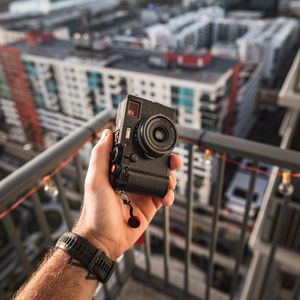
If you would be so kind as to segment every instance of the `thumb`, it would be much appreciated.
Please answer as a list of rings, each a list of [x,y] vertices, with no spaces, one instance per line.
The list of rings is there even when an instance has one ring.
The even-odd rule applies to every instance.
[[[113,134],[109,129],[105,129],[103,132],[99,141],[93,149],[89,166],[88,175],[90,180],[92,180],[95,186],[99,186],[109,182],[108,178],[109,170],[110,158],[110,154],[112,150]]]

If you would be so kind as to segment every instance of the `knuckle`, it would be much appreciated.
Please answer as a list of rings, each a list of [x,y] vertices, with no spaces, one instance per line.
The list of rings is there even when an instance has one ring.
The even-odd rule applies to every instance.
[[[94,181],[96,180],[92,180],[88,179],[87,181],[86,179],[85,186],[85,190],[88,191],[92,191],[96,189],[97,189],[98,186],[96,182]]]
[[[170,178],[170,184],[169,185],[172,190],[176,187],[177,181],[176,177],[173,175],[171,175]]]
[[[174,195],[175,195],[173,190],[171,190],[170,193],[170,198],[173,199],[174,199]]]
[[[173,175],[172,177],[173,179],[174,185],[175,187],[177,183],[177,179],[176,176]]]
[[[100,146],[101,145],[97,144],[93,147],[92,151],[92,155],[98,155],[98,154],[100,150]]]
[[[167,194],[165,198],[166,201],[170,201],[174,198],[174,194],[173,190],[170,189]]]

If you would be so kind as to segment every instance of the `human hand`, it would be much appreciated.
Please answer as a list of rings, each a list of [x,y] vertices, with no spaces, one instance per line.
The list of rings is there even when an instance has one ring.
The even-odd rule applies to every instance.
[[[148,196],[126,193],[134,208],[134,214],[139,217],[141,223],[138,228],[132,228],[128,226],[127,221],[129,217],[129,213],[128,206],[124,205],[120,195],[112,188],[108,178],[109,170],[110,154],[112,150],[113,138],[112,132],[107,129],[103,131],[100,141],[93,149],[85,183],[85,195],[81,214],[78,222],[72,231],[87,239],[98,248],[102,249],[111,259],[115,259],[120,256],[134,244],[146,229],[157,211],[162,205],[171,206],[174,200],[174,189],[176,185],[176,178],[173,171],[182,167],[182,161],[178,156],[172,155],[170,161],[170,166],[169,189],[166,195],[163,199]]]

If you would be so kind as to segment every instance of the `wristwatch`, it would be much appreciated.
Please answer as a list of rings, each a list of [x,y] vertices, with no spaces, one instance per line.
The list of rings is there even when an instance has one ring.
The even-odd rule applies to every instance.
[[[109,279],[114,271],[115,267],[115,262],[108,257],[102,250],[98,249],[88,241],[80,236],[72,232],[68,232],[63,234],[57,242],[55,247],[61,249],[70,255],[71,259],[74,259],[91,274],[95,276],[101,283],[105,284]]]

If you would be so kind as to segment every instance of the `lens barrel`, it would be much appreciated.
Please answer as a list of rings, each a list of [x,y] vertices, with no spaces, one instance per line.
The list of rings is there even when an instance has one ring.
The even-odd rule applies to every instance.
[[[161,114],[157,114],[143,119],[139,124],[137,130],[137,138],[139,145],[143,151],[145,156],[149,158],[155,158],[163,156],[169,154],[174,148],[176,144],[177,140],[177,131],[175,126],[173,122],[167,117]]]

